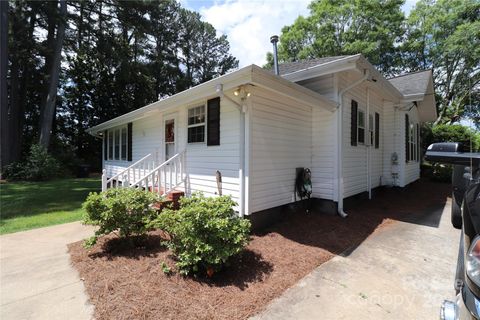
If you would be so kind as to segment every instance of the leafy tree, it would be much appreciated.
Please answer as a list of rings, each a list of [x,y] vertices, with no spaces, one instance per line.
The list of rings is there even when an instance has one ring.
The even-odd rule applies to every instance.
[[[412,11],[407,22],[407,39],[402,47],[408,71],[413,71],[427,69],[433,69],[435,88],[439,115],[435,123],[453,123],[459,121],[466,114],[480,126],[480,2],[473,0],[420,0]]]
[[[9,137],[8,148],[2,142],[1,167],[12,161],[17,161],[28,153],[29,146],[39,141],[56,155],[75,152],[75,157],[96,165],[100,164],[100,143],[84,131],[90,127],[225,73],[238,66],[238,62],[229,52],[229,45],[225,36],[217,37],[215,29],[210,25],[202,21],[200,15],[184,9],[175,0],[153,1],[84,0],[80,1],[59,0],[53,1],[25,1],[15,0],[2,5],[2,10],[8,10],[8,19],[1,21],[8,24],[8,101],[7,110],[2,110],[2,115],[7,113],[8,126],[2,126],[2,141]],[[64,27],[64,41],[58,41]]]
[[[282,30],[279,47],[279,61],[291,61],[328,56],[345,55],[361,53],[365,55],[367,59],[384,73],[391,74],[396,71],[397,61],[400,55],[396,44],[401,41],[404,33],[403,25],[404,15],[401,10],[403,0],[357,0],[353,1],[343,0],[316,0],[309,5],[310,15],[306,17],[301,16],[290,26],[285,26]]]
[[[422,136],[424,137],[423,140],[425,150],[430,144],[440,142],[461,142],[466,150],[476,151],[480,150],[480,133],[474,130],[469,127],[459,124],[440,124],[432,126],[424,126]]]

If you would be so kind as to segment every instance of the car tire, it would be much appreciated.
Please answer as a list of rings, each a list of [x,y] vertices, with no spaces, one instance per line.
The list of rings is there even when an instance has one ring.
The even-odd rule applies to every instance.
[[[452,196],[451,215],[451,222],[454,228],[459,229],[463,228],[462,227],[462,214],[460,204],[459,206],[453,194],[452,192]]]

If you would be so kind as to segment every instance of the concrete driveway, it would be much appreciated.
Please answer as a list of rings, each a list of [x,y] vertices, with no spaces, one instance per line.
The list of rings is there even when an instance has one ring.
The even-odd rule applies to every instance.
[[[0,319],[4,320],[11,319],[90,319],[93,313],[93,307],[87,303],[87,299],[82,282],[79,278],[77,272],[71,267],[66,245],[92,235],[94,229],[83,226],[78,222],[60,225],[0,236]]]
[[[404,222],[395,222],[375,232],[349,255],[339,256],[322,265],[268,306],[266,311],[253,318],[258,320],[303,319],[438,319],[440,305],[443,300],[454,296],[453,285],[460,232],[452,227],[450,221],[450,200],[443,209],[431,210],[416,221]]]
[[[453,281],[459,236],[459,231],[452,228],[450,222],[450,201],[443,210],[432,210],[420,216],[417,221],[395,222],[375,232],[350,254],[339,256],[322,265],[275,301],[256,319],[438,319],[440,302],[453,296]],[[83,284],[75,270],[71,267],[66,244],[91,236],[94,230],[78,222],[0,236],[0,319],[91,319],[94,308],[88,303]]]

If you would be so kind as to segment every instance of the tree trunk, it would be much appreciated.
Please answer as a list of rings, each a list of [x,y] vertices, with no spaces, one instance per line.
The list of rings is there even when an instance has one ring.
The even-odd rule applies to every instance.
[[[9,150],[9,131],[8,110],[7,87],[8,50],[8,1],[0,1],[0,136],[0,174],[3,170],[3,168],[11,162],[11,156]]]
[[[67,9],[66,0],[60,0],[60,20],[58,25],[53,58],[50,74],[50,80],[42,114],[40,116],[40,133],[39,144],[47,148],[48,148],[50,142],[53,119],[55,115],[57,89],[59,80],[61,56],[62,49],[65,32],[66,17]]]

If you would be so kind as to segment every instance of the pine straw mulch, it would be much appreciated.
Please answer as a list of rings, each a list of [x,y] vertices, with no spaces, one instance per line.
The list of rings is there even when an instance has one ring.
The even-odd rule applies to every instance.
[[[254,234],[250,243],[242,255],[232,259],[230,266],[210,279],[204,278],[183,277],[176,273],[167,275],[162,272],[162,261],[174,269],[174,261],[167,250],[159,246],[161,232],[154,232],[138,243],[135,250],[122,250],[117,238],[105,237],[92,249],[83,249],[81,241],[69,245],[72,263],[82,277],[91,302],[95,307],[95,319],[245,319],[263,310],[266,305],[318,266],[341,253],[350,252],[374,231],[398,220],[417,221],[416,216],[427,216],[433,206],[443,205],[450,190],[449,185],[423,181],[414,184],[405,190],[382,189],[376,194],[374,201],[362,200],[348,210],[349,216],[346,220],[336,216],[313,212],[308,215],[302,212],[291,215],[262,233]]]

